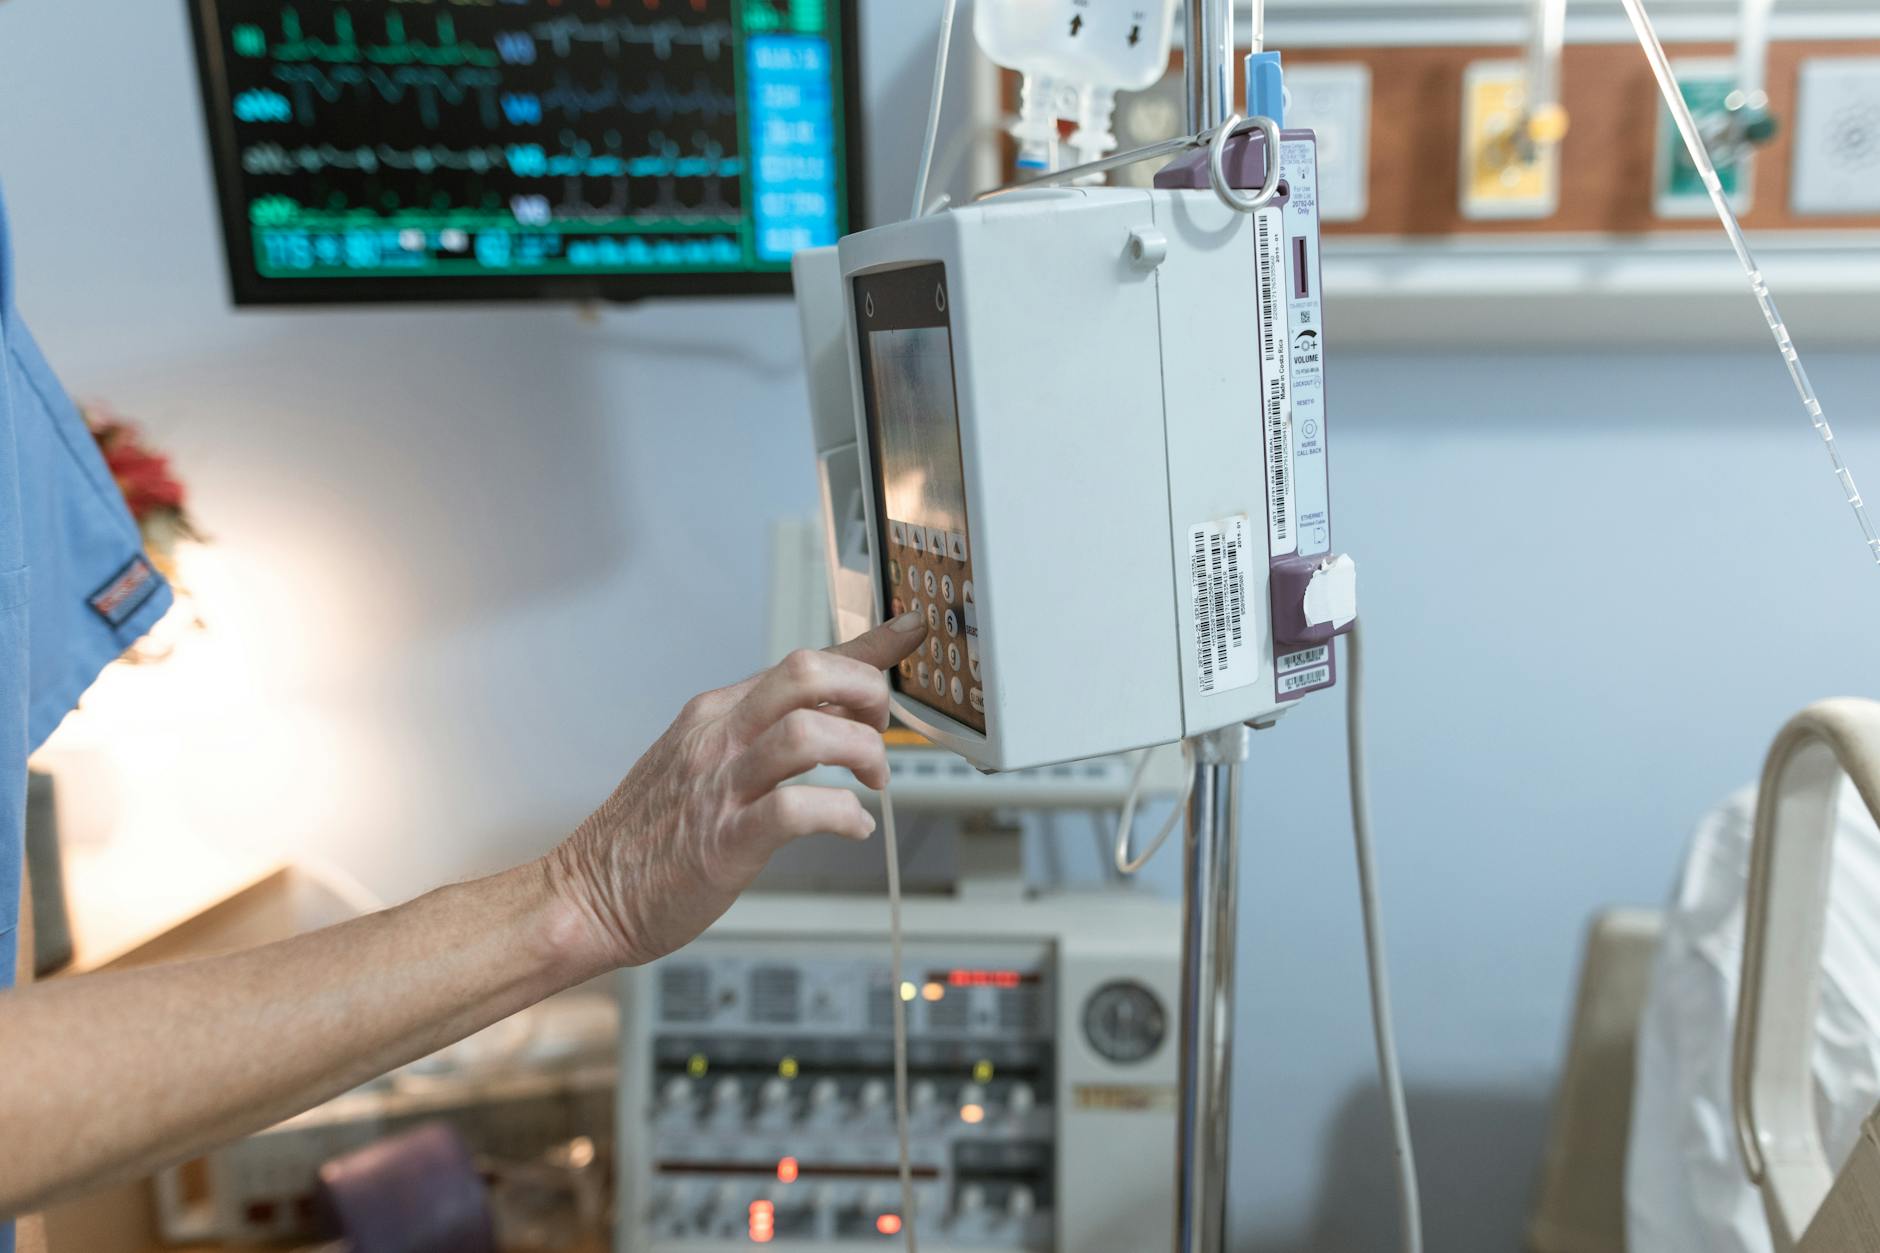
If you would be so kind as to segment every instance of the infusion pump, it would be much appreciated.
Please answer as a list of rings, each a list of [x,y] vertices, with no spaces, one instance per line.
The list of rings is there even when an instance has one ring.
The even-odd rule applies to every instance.
[[[890,983],[883,903],[876,896],[748,895],[696,943],[648,967],[623,972],[617,1146],[617,1253],[724,1253],[762,1242],[805,1253],[896,1246],[902,1223],[893,1114],[892,996],[902,995],[909,1011],[910,1130],[920,1246],[928,1251],[1146,1249],[1164,1247],[1174,1219],[1179,915],[1174,903],[1117,888],[1028,899],[912,897],[905,902],[906,957],[902,987]]]
[[[1331,550],[1315,141],[1308,130],[1283,134],[1276,197],[1255,213],[1236,211],[1179,161],[1154,190],[1086,186],[1019,191],[853,236],[795,259],[795,288],[806,343],[836,619],[844,637],[903,611],[919,612],[930,627],[925,647],[890,676],[899,719],[984,770],[1008,770],[1172,742],[1238,723],[1269,724],[1305,695],[1335,683],[1331,636],[1356,616],[1353,566]],[[1264,145],[1256,136],[1232,158],[1260,185]]]

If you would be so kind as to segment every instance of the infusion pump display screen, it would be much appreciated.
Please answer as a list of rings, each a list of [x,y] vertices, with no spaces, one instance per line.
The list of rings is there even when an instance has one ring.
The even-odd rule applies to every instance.
[[[985,723],[972,545],[964,485],[945,267],[934,263],[854,278],[853,293],[878,521],[884,532],[876,537],[888,617],[913,609],[925,618],[930,631],[921,651],[900,664],[892,680],[899,691],[982,733]]]

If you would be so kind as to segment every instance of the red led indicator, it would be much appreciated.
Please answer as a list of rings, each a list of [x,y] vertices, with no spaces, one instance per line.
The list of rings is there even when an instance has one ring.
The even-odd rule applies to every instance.
[[[884,1213],[877,1218],[876,1225],[878,1232],[888,1237],[899,1233],[903,1224],[898,1214]]]
[[[756,1243],[766,1243],[771,1241],[775,1234],[775,1221],[774,1204],[767,1200],[752,1201],[749,1207],[749,1238]]]
[[[794,1156],[785,1156],[779,1160],[776,1170],[777,1179],[784,1184],[795,1182],[799,1174],[799,1162]]]
[[[1022,980],[1021,972],[1006,970],[979,970],[955,969],[948,972],[947,981],[953,987],[985,987],[1010,988],[1019,986]]]

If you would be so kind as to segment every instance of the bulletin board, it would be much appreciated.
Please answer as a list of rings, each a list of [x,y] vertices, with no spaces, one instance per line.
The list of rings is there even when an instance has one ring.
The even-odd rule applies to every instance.
[[[1714,217],[1670,218],[1655,213],[1653,195],[1658,128],[1663,106],[1649,66],[1635,43],[1571,44],[1564,51],[1560,83],[1571,126],[1562,146],[1559,207],[1548,217],[1502,220],[1471,219],[1462,214],[1458,190],[1464,71],[1472,62],[1520,60],[1523,50],[1508,45],[1317,47],[1283,51],[1286,65],[1363,63],[1371,72],[1367,210],[1360,220],[1324,224],[1326,234],[1411,237],[1715,231]],[[1797,214],[1790,203],[1799,74],[1803,62],[1816,58],[1880,58],[1880,39],[1775,41],[1769,48],[1766,90],[1782,130],[1754,154],[1750,209],[1741,216],[1745,228],[1799,232],[1880,228],[1880,214]],[[1671,60],[1733,58],[1734,46],[1723,41],[1667,45]],[[1016,76],[1006,75],[1007,103],[1016,101]],[[1182,72],[1179,51],[1169,73],[1178,80]]]

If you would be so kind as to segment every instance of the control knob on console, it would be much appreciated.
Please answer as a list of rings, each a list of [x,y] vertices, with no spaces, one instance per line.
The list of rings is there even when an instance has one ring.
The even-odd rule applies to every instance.
[[[966,1240],[975,1240],[984,1235],[987,1229],[986,1196],[983,1186],[976,1184],[968,1184],[962,1187],[958,1195],[956,1211],[949,1226],[957,1237]]]
[[[711,1099],[711,1118],[714,1124],[722,1126],[735,1126],[744,1120],[744,1103],[742,1086],[736,1078],[727,1077],[719,1080],[713,1089]]]
[[[866,1124],[884,1125],[891,1120],[888,1084],[882,1080],[872,1079],[865,1082],[860,1090],[858,1116],[859,1120]]]
[[[687,1211],[689,1190],[684,1183],[659,1185],[654,1191],[649,1209],[649,1219],[656,1232],[663,1236],[677,1236],[685,1233],[690,1226],[691,1215]]]
[[[936,1086],[931,1080],[922,1080],[913,1085],[910,1094],[910,1123],[932,1122],[938,1114],[938,1091]]]
[[[661,1123],[670,1126],[682,1126],[691,1122],[695,1116],[693,1083],[685,1077],[673,1077],[667,1081],[661,1090],[658,1103],[658,1118]]]
[[[835,1080],[826,1078],[817,1081],[811,1088],[806,1119],[813,1124],[826,1125],[840,1122],[844,1111],[839,1086]]]
[[[737,1186],[730,1183],[722,1183],[714,1190],[711,1202],[706,1209],[705,1230],[716,1237],[731,1238],[743,1233],[747,1216],[741,1204]]]
[[[960,1117],[964,1122],[971,1124],[982,1124],[989,1118],[992,1112],[985,1087],[977,1083],[968,1083],[961,1088],[958,1101]]]
[[[791,1119],[791,1086],[788,1081],[778,1077],[773,1077],[765,1082],[759,1093],[759,1110],[757,1120],[759,1126],[774,1129],[787,1125]]]

